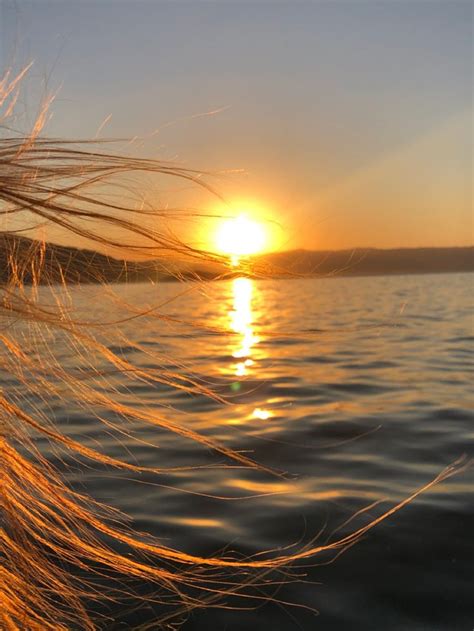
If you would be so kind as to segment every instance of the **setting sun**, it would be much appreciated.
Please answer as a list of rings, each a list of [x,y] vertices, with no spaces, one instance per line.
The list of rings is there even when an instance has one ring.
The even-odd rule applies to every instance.
[[[216,234],[216,244],[220,252],[227,254],[234,258],[251,255],[261,252],[265,247],[267,240],[266,232],[263,225],[243,215],[223,221],[219,227]]]

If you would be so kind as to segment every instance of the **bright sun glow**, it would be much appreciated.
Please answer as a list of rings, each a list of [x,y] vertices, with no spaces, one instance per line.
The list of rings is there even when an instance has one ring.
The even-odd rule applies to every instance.
[[[220,252],[230,255],[234,259],[238,259],[238,257],[252,255],[260,252],[264,249],[267,240],[267,236],[263,225],[243,215],[223,221],[219,227],[216,234],[216,243]]]

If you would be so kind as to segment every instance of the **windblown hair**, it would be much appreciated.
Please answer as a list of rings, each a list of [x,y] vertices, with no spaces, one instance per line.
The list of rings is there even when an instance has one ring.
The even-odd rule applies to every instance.
[[[109,455],[98,445],[94,449],[66,435],[38,408],[37,401],[70,400],[96,415],[98,423],[104,423],[108,431],[134,439],[133,421],[170,431],[183,439],[196,441],[244,467],[261,468],[259,464],[162,414],[152,413],[138,405],[126,404],[105,393],[100,380],[116,372],[132,380],[161,384],[220,399],[214,392],[180,371],[144,369],[118,355],[101,339],[101,325],[78,317],[67,305],[68,276],[66,266],[62,268],[61,282],[48,293],[37,291],[40,284],[49,283],[51,270],[45,244],[34,240],[26,251],[18,234],[12,228],[0,241],[7,270],[0,292],[1,385],[0,396],[0,625],[3,629],[37,631],[103,628],[105,620],[95,614],[97,602],[127,599],[134,579],[156,585],[156,601],[163,604],[163,614],[152,628],[179,624],[182,614],[196,608],[215,605],[232,596],[257,598],[259,584],[286,581],[280,570],[324,552],[338,553],[355,543],[364,533],[416,497],[419,493],[452,474],[456,467],[447,468],[434,480],[362,528],[330,544],[302,546],[294,553],[263,552],[255,557],[243,558],[227,553],[217,557],[202,557],[166,547],[149,535],[133,531],[122,514],[71,487],[49,461],[42,446],[49,444],[67,463],[76,458],[85,466],[88,462],[120,470],[160,474],[170,470],[146,466]],[[206,259],[212,256],[185,244],[157,228],[167,213],[132,202],[128,205],[103,194],[103,186],[115,178],[144,173],[178,178],[209,189],[201,173],[152,160],[123,156],[97,149],[95,144],[42,137],[43,114],[27,137],[9,131],[6,122],[16,99],[22,74],[13,78],[7,74],[0,84],[0,105],[4,106],[3,135],[0,139],[0,214],[11,223],[26,227],[41,224],[62,229],[105,248],[151,256],[175,255]],[[55,354],[54,343],[59,338],[67,343],[70,356],[67,362]],[[140,312],[130,304],[128,318],[140,317]],[[90,271],[100,277],[100,269]]]

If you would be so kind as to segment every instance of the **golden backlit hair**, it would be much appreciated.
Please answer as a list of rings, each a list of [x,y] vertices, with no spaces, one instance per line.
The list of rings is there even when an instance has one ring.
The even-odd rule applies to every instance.
[[[8,271],[6,280],[0,287],[1,388],[0,393],[0,556],[0,627],[9,631],[60,631],[107,628],[107,620],[95,614],[97,602],[121,602],[131,594],[130,582],[137,579],[156,586],[155,599],[164,614],[147,628],[164,628],[179,623],[185,613],[199,607],[216,606],[233,596],[258,598],[260,584],[281,583],[289,578],[285,568],[329,551],[336,555],[351,546],[365,533],[433,485],[453,474],[458,466],[449,467],[428,484],[363,527],[324,546],[313,542],[292,553],[269,551],[247,559],[230,553],[209,557],[190,554],[164,546],[152,536],[132,530],[123,514],[72,488],[55,469],[38,444],[46,442],[64,456],[121,470],[159,474],[171,471],[130,462],[107,454],[99,443],[94,449],[64,434],[45,413],[37,409],[33,401],[54,398],[75,402],[118,436],[134,439],[133,421],[149,425],[199,443],[241,466],[262,469],[258,463],[169,418],[167,414],[151,413],[133,402],[126,404],[105,393],[100,386],[102,377],[119,372],[124,378],[173,387],[219,399],[216,394],[191,377],[177,371],[145,369],[113,352],[100,336],[100,323],[87,322],[67,306],[68,276],[65,267],[59,283],[44,297],[38,285],[51,283],[52,270],[45,243],[35,239],[26,250],[17,230],[9,229],[0,239]],[[0,83],[0,105],[4,110],[0,154],[0,213],[5,226],[45,225],[62,229],[104,249],[157,257],[167,255],[207,259],[210,255],[186,245],[158,228],[166,213],[140,204],[117,202],[102,194],[102,187],[115,178],[144,173],[176,177],[204,188],[208,186],[199,172],[148,159],[128,157],[97,149],[97,144],[42,137],[46,107],[28,136],[12,132],[7,125],[17,98],[23,72],[13,77],[8,72]],[[53,341],[59,338],[68,345],[68,361],[56,355]],[[102,269],[90,268],[89,274],[100,282]],[[140,311],[130,304],[127,317],[140,317]],[[150,229],[150,216],[156,219]]]

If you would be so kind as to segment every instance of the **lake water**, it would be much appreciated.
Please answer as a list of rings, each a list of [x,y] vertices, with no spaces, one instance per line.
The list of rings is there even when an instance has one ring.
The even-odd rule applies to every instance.
[[[106,299],[100,286],[72,290],[72,298],[87,319],[116,319],[126,315],[121,299],[142,308],[159,305],[167,320],[148,316],[107,327],[101,335],[108,346],[121,357],[147,370],[186,374],[226,399],[228,403],[121,375],[103,379],[100,387],[120,401],[156,412],[285,475],[281,476],[242,467],[198,468],[161,476],[120,474],[95,466],[84,468],[60,459],[40,440],[43,448],[76,486],[132,515],[136,528],[151,532],[172,547],[199,554],[213,554],[227,546],[245,554],[306,543],[319,534],[321,544],[353,531],[430,480],[463,454],[473,454],[473,274],[256,281],[243,279],[210,283],[114,286],[115,299]],[[284,586],[277,594],[281,601],[305,605],[320,612],[272,602],[251,611],[211,610],[193,613],[184,623],[184,630],[381,630],[470,630],[474,627],[473,582],[474,482],[472,468],[440,484],[375,528],[330,565],[316,557],[305,571],[305,581]],[[75,401],[48,401],[48,412],[65,433],[93,447],[99,443],[106,453],[148,466],[173,467],[232,463],[208,448],[164,430],[133,424],[141,443],[115,436]],[[114,613],[120,621],[105,628],[130,628],[148,618],[149,610],[126,615],[117,608]],[[379,499],[383,502],[344,525],[353,515]],[[62,362],[76,362],[64,346]]]

